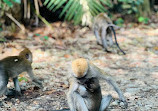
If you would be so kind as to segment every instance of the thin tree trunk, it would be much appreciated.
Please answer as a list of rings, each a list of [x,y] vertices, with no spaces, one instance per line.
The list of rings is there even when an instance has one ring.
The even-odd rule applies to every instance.
[[[138,10],[139,12],[138,16],[149,17],[151,14],[150,4],[149,0],[144,0],[144,3],[138,6]]]

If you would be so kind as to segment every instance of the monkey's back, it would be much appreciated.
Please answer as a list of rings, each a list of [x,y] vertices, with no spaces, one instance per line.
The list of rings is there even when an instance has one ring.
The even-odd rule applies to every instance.
[[[9,77],[13,78],[19,74],[27,70],[27,68],[31,67],[31,63],[30,63],[23,58],[19,56],[10,56],[6,58],[5,58],[1,60],[0,59],[0,64],[3,64],[5,75],[9,76]]]
[[[93,30],[97,29],[103,26],[107,26],[107,25],[112,23],[111,19],[106,15],[108,14],[102,13],[101,13],[97,15],[94,20],[93,25]]]

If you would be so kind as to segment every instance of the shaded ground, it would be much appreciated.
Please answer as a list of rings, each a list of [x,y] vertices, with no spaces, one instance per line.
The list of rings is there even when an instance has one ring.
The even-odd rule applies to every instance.
[[[104,70],[113,76],[117,82],[119,86],[123,92],[128,101],[129,105],[128,109],[121,109],[114,101],[110,106],[108,110],[113,111],[156,111],[158,108],[158,43],[158,29],[144,29],[140,28],[126,29],[122,29],[117,32],[118,38],[119,43],[122,48],[127,54],[125,55],[117,54],[117,50],[113,50],[113,53],[107,53],[102,50],[102,47],[97,45],[94,35],[89,31],[85,28],[75,34],[71,35],[71,31],[64,40],[54,40],[53,38],[49,38],[49,40],[41,40],[39,35],[30,39],[25,40],[19,39],[5,43],[5,47],[1,44],[0,54],[1,53],[0,59],[1,59],[9,55],[17,55],[24,45],[30,48],[33,53],[34,59],[33,67],[34,69],[34,73],[40,78],[44,79],[43,84],[45,89],[41,90],[33,85],[29,78],[25,73],[20,75],[20,77],[28,77],[28,82],[22,81],[21,80],[20,84],[23,91],[23,96],[19,98],[5,98],[5,107],[0,108],[0,110],[23,111],[23,110],[34,111],[43,111],[67,108],[66,95],[68,88],[66,80],[66,76],[71,73],[71,61],[79,57],[84,57],[93,61],[96,65]],[[104,95],[110,93],[117,98],[117,94],[103,81],[101,83],[103,87],[102,91]],[[29,34],[32,36],[39,31],[44,31],[44,29],[39,29],[34,32]],[[9,82],[9,87],[13,86],[13,82]],[[77,36],[74,38],[70,37],[68,36]]]

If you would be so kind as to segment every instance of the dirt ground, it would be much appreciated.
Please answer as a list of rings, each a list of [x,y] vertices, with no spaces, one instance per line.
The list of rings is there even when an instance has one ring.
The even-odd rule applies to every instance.
[[[108,53],[104,52],[101,46],[97,45],[95,38],[92,32],[84,28],[80,31],[86,32],[79,35],[72,35],[75,37],[69,37],[62,39],[56,40],[53,38],[49,38],[47,41],[47,36],[44,41],[39,37],[43,37],[36,34],[36,37],[29,37],[26,39],[16,39],[10,40],[5,43],[1,43],[0,52],[1,54],[0,59],[12,55],[17,55],[23,48],[23,46],[27,46],[32,51],[33,55],[33,61],[34,61],[32,65],[36,76],[43,79],[44,89],[40,89],[33,84],[27,74],[24,73],[19,76],[19,78],[24,77],[29,81],[20,80],[20,84],[22,91],[22,96],[17,98],[11,97],[6,98],[4,95],[4,106],[0,108],[0,110],[4,111],[8,110],[15,111],[47,111],[68,108],[66,98],[66,94],[68,90],[66,79],[67,75],[71,74],[71,61],[77,58],[82,57],[86,58],[92,61],[96,65],[102,69],[106,72],[112,75],[118,84],[120,88],[123,92],[128,102],[128,109],[122,109],[116,101],[112,102],[108,109],[110,111],[158,111],[158,29],[133,28],[123,29],[117,31],[117,35],[120,46],[126,53],[126,55],[122,55],[117,48],[111,49],[113,53]],[[101,81],[102,87],[102,91],[103,95],[112,94],[113,98],[118,98],[116,93],[105,81]],[[9,82],[8,87],[13,88],[13,82]],[[32,32],[29,36],[34,33],[34,36],[36,32]],[[39,31],[43,31],[42,29]]]

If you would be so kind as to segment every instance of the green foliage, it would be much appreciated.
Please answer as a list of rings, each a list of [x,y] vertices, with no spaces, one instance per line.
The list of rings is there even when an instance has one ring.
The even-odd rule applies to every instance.
[[[3,5],[5,4],[9,7],[13,7],[13,1],[15,3],[19,3],[20,5],[21,1],[22,0],[2,0],[2,2],[0,8],[5,6]]]
[[[27,78],[23,77],[20,77],[18,78],[19,82],[20,82],[24,80],[26,83],[28,81]]]
[[[20,4],[21,2],[21,0],[12,0],[13,2],[18,3]]]
[[[0,25],[0,31],[4,30],[1,28],[2,26],[1,22]]]
[[[71,19],[74,23],[75,24],[79,24],[81,21],[83,14],[88,11],[94,16],[101,12],[105,12],[106,10],[102,4],[107,5],[110,7],[112,7],[113,6],[109,0],[97,0],[99,1],[93,0],[45,0],[44,5],[46,5],[48,9],[53,11],[53,12],[59,9],[60,8],[62,8],[62,11],[60,15],[58,16],[61,17],[65,15],[64,19],[70,21]],[[84,10],[86,9],[84,7],[88,8],[88,10]]]
[[[3,37],[0,37],[0,42],[6,42],[7,41],[6,38]],[[0,35],[1,36],[1,33]]]
[[[115,22],[115,24],[121,27],[122,25],[123,27],[124,20],[122,18],[118,18]]]
[[[138,5],[140,5],[145,1],[143,0],[118,0],[118,2],[122,4],[121,7],[123,10],[125,14],[139,13],[138,12]]]
[[[0,19],[1,17],[0,22],[0,30],[2,30],[2,27],[5,21],[6,21],[4,17],[5,13],[5,12],[9,11],[13,6],[15,2],[16,3],[20,4],[21,2],[21,0],[0,0]]]
[[[50,38],[48,36],[44,36],[44,39],[47,40]]]
[[[149,18],[141,17],[139,17],[138,20],[138,22],[146,24],[148,24],[149,20]]]
[[[49,38],[48,36],[41,36],[41,34],[36,33],[35,36],[41,37],[39,38],[43,41],[47,41]]]
[[[113,4],[111,0],[100,0],[100,2],[110,8],[113,8]]]
[[[7,0],[4,0],[2,1],[8,5],[6,6],[13,7],[13,5],[11,1]],[[2,5],[3,5],[3,4],[2,3]]]
[[[37,33],[37,34],[34,35],[39,36],[41,35]]]

